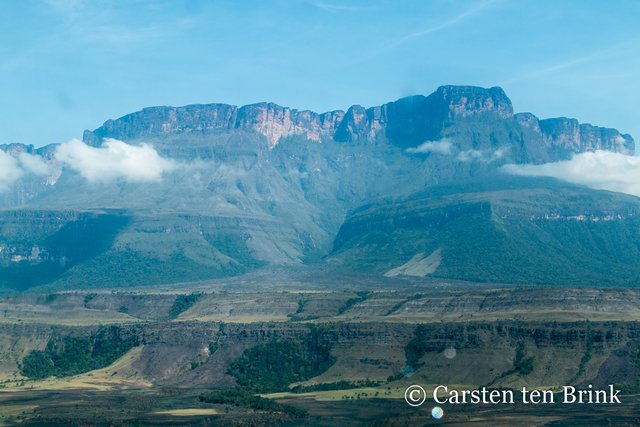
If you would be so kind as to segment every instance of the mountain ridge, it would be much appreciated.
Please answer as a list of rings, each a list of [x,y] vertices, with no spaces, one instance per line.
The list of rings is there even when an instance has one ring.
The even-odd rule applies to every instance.
[[[391,141],[400,140],[404,135],[401,126],[418,126],[420,143],[433,138],[447,125],[459,119],[481,118],[513,119],[540,134],[548,145],[558,145],[574,153],[600,149],[630,154],[634,153],[635,143],[632,137],[615,129],[579,123],[576,119],[560,118],[540,119],[530,113],[514,113],[511,101],[500,87],[493,87],[488,89],[472,86],[442,86],[428,96],[418,95],[406,97],[378,106],[366,108],[355,104],[346,110],[336,110],[323,113],[289,108],[270,102],[255,103],[239,107],[227,104],[194,104],[181,107],[151,107],[108,121],[94,131],[84,130],[83,139],[86,144],[99,146],[103,138],[126,140],[184,132],[198,133],[217,130],[243,129],[256,131],[266,137],[272,149],[281,139],[292,136],[303,136],[311,140],[319,142],[332,139],[339,142],[362,141],[372,141],[384,135]],[[420,124],[428,128],[419,129]],[[141,123],[148,124],[145,129]]]
[[[536,164],[565,160],[577,153],[599,150],[627,153],[634,149],[634,140],[613,129],[596,127],[566,118],[541,120],[529,113],[513,113],[512,103],[501,88],[443,86],[429,96],[416,95],[375,107],[352,106],[347,110],[318,114],[307,110],[297,111],[268,102],[237,107],[221,103],[178,107],[151,107],[105,123],[102,127],[84,133],[84,145],[76,140],[63,146],[81,163],[67,163],[56,156],[57,144],[38,148],[16,144],[0,146],[17,166],[28,167],[25,161],[44,160],[50,170],[47,175],[23,172],[7,191],[0,192],[0,285],[17,290],[44,285],[56,289],[162,284],[243,274],[267,266],[322,265],[329,269],[363,271],[380,276],[388,272],[419,271],[437,277],[487,281],[515,281],[538,284],[552,279],[554,270],[564,274],[562,284],[593,283],[636,285],[633,273],[610,280],[606,271],[629,271],[627,258],[600,260],[613,252],[596,244],[617,245],[640,257],[633,236],[638,216],[624,213],[640,211],[639,199],[547,180],[502,175],[502,164]],[[99,182],[86,178],[81,168],[107,161],[114,168],[127,161],[130,169],[144,168],[145,160],[133,152],[165,158],[172,166],[149,181],[131,181],[125,173]],[[507,254],[525,246],[536,255],[522,266],[522,278],[508,275],[515,258]],[[498,192],[488,183],[494,178],[510,184],[509,191]],[[463,254],[474,243],[484,260],[473,260]],[[568,275],[559,267],[564,261],[581,267]],[[93,250],[91,235],[102,236],[100,250]],[[437,208],[423,201],[425,194],[441,201]],[[563,240],[573,241],[574,255],[563,249]],[[469,240],[473,235],[488,242],[484,248]],[[438,253],[438,262],[426,262],[432,253]],[[594,206],[609,206],[610,210],[593,211]],[[438,192],[453,192],[454,197],[441,197]],[[102,144],[107,137],[122,141]],[[380,206],[374,211],[365,212],[368,206]]]
[[[484,88],[473,86],[440,86],[431,95],[413,95],[380,105],[367,108],[356,104],[345,110],[335,110],[319,113],[306,109],[300,110],[268,102],[261,102],[240,106],[222,103],[192,104],[181,106],[153,106],[106,121],[98,129],[83,131],[83,141],[92,146],[100,146],[105,137],[126,141],[184,133],[204,134],[214,131],[248,130],[266,137],[270,150],[284,138],[298,136],[317,142],[329,141],[346,142],[360,141],[371,142],[382,137],[392,141],[401,140],[408,133],[418,130],[421,136],[410,138],[413,145],[435,138],[444,127],[460,119],[494,116],[503,120],[511,120],[541,136],[544,145],[556,148],[563,158],[585,151],[604,150],[633,155],[636,144],[632,136],[614,129],[580,122],[575,118],[562,117],[541,119],[529,112],[514,113],[511,101],[500,87]],[[0,150],[14,154],[23,151],[51,159],[58,143],[39,147],[19,143],[0,144]],[[403,132],[402,127],[413,128],[408,132]],[[402,120],[397,116],[409,115]],[[426,125],[428,129],[418,128]]]

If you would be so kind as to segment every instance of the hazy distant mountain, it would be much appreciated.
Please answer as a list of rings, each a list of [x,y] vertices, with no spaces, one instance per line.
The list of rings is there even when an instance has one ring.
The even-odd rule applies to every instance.
[[[540,120],[530,113],[514,114],[511,102],[500,88],[444,86],[429,96],[414,96],[367,109],[361,106],[320,114],[263,103],[241,107],[219,104],[148,108],[108,122],[94,131],[85,131],[83,141],[90,147],[100,147],[107,137],[135,146],[150,144],[169,165],[158,180],[92,179],[63,161],[56,145],[36,149],[18,144],[0,146],[27,170],[0,195],[0,283],[17,290],[50,283],[57,287],[116,286],[189,281],[242,273],[262,266],[313,263],[390,275],[430,275],[472,280],[547,283],[632,284],[635,270],[613,279],[609,273],[630,266],[637,251],[636,216],[640,206],[637,198],[571,186],[548,180],[501,178],[497,168],[507,163],[539,163],[567,159],[574,153],[601,150],[632,154],[635,142],[629,135],[564,118]],[[614,257],[615,249],[625,249],[624,256]],[[472,249],[468,240],[485,243]],[[513,264],[523,261],[523,268],[515,270]],[[550,272],[563,270],[563,275],[555,276]]]

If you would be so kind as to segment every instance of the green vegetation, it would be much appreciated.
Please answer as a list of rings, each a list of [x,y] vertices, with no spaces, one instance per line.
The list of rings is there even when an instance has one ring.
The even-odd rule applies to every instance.
[[[218,350],[218,344],[213,342],[209,344],[208,348],[209,350],[209,354],[212,355]]]
[[[615,384],[614,387],[616,390],[620,390],[622,394],[640,394],[640,383],[635,383],[637,384]]]
[[[442,260],[432,277],[482,282],[576,286],[635,286],[639,284],[640,266],[636,261],[640,255],[640,218],[629,213],[639,211],[638,201],[622,195],[577,188],[546,181],[532,180],[530,186],[538,183],[539,188],[507,188],[503,185],[480,185],[456,186],[413,196],[409,200],[370,206],[355,212],[342,226],[336,240],[332,256],[348,268],[362,272],[382,274],[406,262],[419,253],[429,254],[440,247]]]
[[[44,351],[36,350],[31,352],[23,359],[21,369],[22,375],[34,379],[40,379],[52,376],[60,377],[74,375],[107,366],[115,361],[130,349],[138,344],[137,338],[132,336],[124,336],[119,328],[114,326],[102,327],[90,336],[79,337],[67,336],[53,339],[49,341]]]
[[[273,341],[248,349],[236,360],[230,365],[229,374],[236,377],[238,384],[246,389],[264,393],[280,391],[286,391],[291,383],[307,380],[320,374],[329,368],[335,361],[330,352],[330,346],[321,340],[317,331],[314,328],[303,342],[290,341]]]
[[[298,306],[295,313],[291,313],[287,314],[287,317],[294,321],[304,320],[308,320],[303,315],[305,308],[305,304],[307,303],[306,299],[302,298],[298,300]]]
[[[530,374],[534,368],[534,361],[533,357],[526,357],[525,347],[523,342],[519,342],[516,346],[516,352],[513,363],[513,368],[504,372],[495,378],[485,386],[489,387],[494,384],[500,380],[508,376],[516,373],[522,376]]]
[[[46,305],[52,304],[54,302],[58,299],[59,295],[54,293],[52,294],[50,294],[46,295],[45,302]]]
[[[200,401],[215,404],[229,404],[237,406],[249,407],[254,410],[258,411],[277,412],[286,414],[295,418],[303,418],[308,415],[307,411],[297,408],[293,406],[280,404],[273,400],[256,395],[248,391],[239,388],[218,390],[205,393],[199,396]]]
[[[375,387],[383,384],[383,382],[366,379],[361,381],[350,381],[346,380],[330,383],[324,383],[305,386],[299,385],[292,387],[290,391],[294,393],[303,393],[319,391],[338,390],[354,389],[368,387]]]
[[[201,354],[194,360],[190,362],[190,369],[193,370],[203,365],[208,362],[209,358],[217,351],[218,347],[217,343],[211,342],[208,346],[209,353]]]
[[[593,345],[593,341],[590,330],[587,330],[586,337],[585,347],[585,351],[580,361],[576,374],[569,382],[569,384],[573,384],[581,377],[585,370],[587,363],[591,360],[592,356]],[[633,364],[633,358],[632,361]]]
[[[614,388],[620,390],[624,394],[640,394],[640,379],[636,375],[635,378],[631,377],[630,380],[634,380],[634,383],[626,384],[616,384]],[[640,348],[635,348],[632,352],[630,356],[630,360],[633,367],[640,370]],[[592,350],[591,339],[587,343],[587,350],[583,356],[583,360],[585,360],[585,364],[590,359]],[[582,373],[579,368],[579,372],[576,376],[577,379]],[[587,354],[589,355],[589,359],[587,359]],[[581,359],[581,366],[583,365]]]
[[[407,365],[414,369],[418,368],[421,364],[419,361],[424,354],[431,349],[426,340],[427,338],[427,328],[423,325],[417,325],[414,333],[414,337],[409,341],[405,347],[405,356]]]
[[[95,293],[91,293],[84,296],[84,302],[85,306],[97,296],[97,294]]]
[[[639,369],[640,369],[640,349],[636,348],[633,352],[631,358],[631,362],[633,366]]]
[[[100,288],[123,287],[135,285],[152,285],[203,280],[230,274],[238,274],[245,271],[243,267],[231,266],[223,268],[215,265],[208,265],[197,262],[180,252],[165,255],[119,248],[109,250],[74,267],[55,280],[54,285],[57,289],[85,288],[89,285],[94,288]]]
[[[360,359],[360,363],[378,366],[391,366],[392,364],[389,360],[365,357]]]
[[[418,300],[424,297],[424,294],[422,294],[418,293],[413,295],[406,299],[396,304],[390,309],[385,313],[385,316],[388,316],[396,312],[406,304],[409,302],[413,301]]]
[[[521,342],[517,344],[516,353],[513,364],[514,366],[514,371],[521,375],[526,375],[530,374],[533,370],[534,366],[534,361],[533,357],[526,357],[524,344]]]
[[[45,261],[25,261],[4,266],[0,263],[0,284],[14,289],[22,290],[54,281],[74,266],[96,257],[106,251],[112,246],[118,234],[129,224],[130,218],[123,215],[84,213],[79,215],[76,219],[65,224],[56,232],[40,241],[29,242],[29,246],[38,245],[53,258]]]
[[[201,296],[203,294],[197,293],[193,293],[186,295],[177,295],[173,305],[170,311],[170,317],[174,319],[178,317],[182,313],[187,310],[195,304]]]
[[[391,382],[396,381],[409,376],[414,372],[414,368],[408,365],[405,365],[401,371],[395,374],[391,375],[387,378],[387,382]]]
[[[357,292],[357,297],[352,298],[348,299],[338,311],[338,314],[342,314],[348,310],[355,305],[364,301],[369,297],[369,292],[367,291],[359,291],[361,292]]]

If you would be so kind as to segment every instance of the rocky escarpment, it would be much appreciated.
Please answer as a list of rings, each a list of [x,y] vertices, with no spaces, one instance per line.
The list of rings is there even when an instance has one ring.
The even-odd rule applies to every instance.
[[[633,138],[627,134],[622,134],[615,129],[600,127],[589,124],[581,124],[575,119],[563,117],[540,120],[531,113],[521,113],[514,116],[516,120],[524,126],[543,136],[545,144],[562,156],[572,153],[601,150],[617,152],[630,155],[634,154],[635,146]]]
[[[100,145],[102,138],[109,137],[124,140],[130,140],[184,132],[199,133],[221,130],[251,130],[265,136],[271,146],[275,146],[282,138],[298,134],[314,141],[330,140],[343,141],[373,141],[382,136],[403,145],[433,137],[445,126],[457,120],[494,118],[507,119],[514,115],[511,102],[502,89],[496,87],[488,89],[468,86],[443,86],[429,96],[414,96],[368,109],[359,105],[352,106],[346,111],[333,111],[320,114],[309,111],[300,111],[270,103],[261,103],[239,107],[223,104],[191,105],[183,107],[151,107],[115,120],[109,120],[101,127],[92,132],[86,130],[83,140],[92,145]]]
[[[314,330],[320,340],[330,346],[335,362],[326,372],[315,378],[313,382],[335,382],[341,379],[387,381],[402,370],[407,362],[406,356],[411,352],[421,362],[414,375],[427,377],[438,384],[485,384],[492,382],[503,385],[554,386],[592,380],[597,377],[603,384],[612,379],[601,372],[622,349],[637,348],[640,332],[634,323],[524,323],[512,322],[449,324],[429,324],[418,327],[408,324],[384,324],[364,322],[356,323],[318,324]],[[271,324],[235,324],[184,323],[140,328],[141,340],[145,347],[132,367],[154,383],[212,387],[232,386],[236,380],[227,373],[229,365],[247,349],[257,345],[275,341],[299,341],[311,332],[305,325]],[[525,375],[514,372],[503,376],[514,368],[515,349],[520,346],[524,349],[524,354],[532,359],[532,371]],[[617,362],[617,366],[629,368],[634,373],[619,383],[633,383],[639,378],[640,370],[634,367],[631,354]],[[451,360],[442,354],[449,347],[457,351]],[[558,363],[550,365],[545,361],[558,359]]]
[[[99,129],[84,131],[83,140],[90,145],[99,146],[105,137],[128,141],[163,138],[178,135],[204,135],[216,132],[248,131],[263,136],[271,149],[285,137],[299,136],[311,141],[372,142],[382,139],[404,148],[417,146],[425,141],[437,140],[447,134],[446,129],[461,123],[473,123],[481,127],[512,124],[511,134],[527,129],[529,142],[519,144],[538,146],[534,150],[547,149],[549,156],[523,156],[531,160],[546,161],[568,158],[573,153],[601,150],[632,154],[635,148],[634,138],[615,129],[579,123],[576,119],[561,117],[541,120],[531,113],[519,113],[514,115],[512,103],[501,88],[493,87],[488,89],[470,86],[442,86],[429,96],[416,95],[369,108],[358,105],[351,106],[346,112],[338,110],[320,114],[309,110],[298,110],[265,102],[239,107],[221,103],[189,105],[181,107],[150,107],[114,120],[107,120]],[[57,144],[53,144],[39,149],[21,144],[0,145],[0,149],[15,156],[22,152],[39,155],[52,160]],[[460,141],[470,136],[456,135],[460,146],[474,146],[475,141]]]
[[[408,147],[439,138],[443,130],[459,122],[493,123],[497,121],[515,122],[517,126],[530,129],[559,155],[596,150],[609,150],[628,154],[634,151],[634,139],[613,129],[596,127],[588,124],[579,124],[577,120],[564,118],[541,120],[529,113],[514,115],[511,101],[500,87],[488,89],[470,86],[442,86],[429,96],[411,96],[379,106],[368,108],[358,105],[351,106],[347,111],[333,111],[320,114],[307,110],[301,111],[269,103],[260,103],[240,107],[224,104],[191,105],[183,107],[150,107],[114,120],[109,120],[93,132],[85,131],[83,140],[91,145],[100,145],[103,138],[114,138],[127,141],[182,133],[199,134],[210,132],[241,130],[255,132],[265,137],[272,149],[283,137],[300,136],[313,141],[368,142],[384,139],[402,147]]]
[[[403,373],[410,372],[414,378],[425,378],[438,384],[494,385],[512,387],[530,386],[545,387],[592,382],[596,384],[637,384],[640,372],[634,361],[640,341],[640,331],[636,322],[529,322],[496,321],[486,322],[414,324],[402,323],[349,322],[318,323],[312,328],[302,324],[280,323],[226,324],[207,322],[181,322],[123,325],[114,329],[119,337],[133,337],[140,346],[134,357],[103,374],[111,377],[124,374],[144,379],[155,385],[172,385],[212,387],[226,387],[235,385],[235,378],[228,374],[230,365],[247,349],[270,342],[297,342],[313,333],[317,340],[330,348],[335,361],[329,369],[313,379],[313,383],[329,383],[347,379],[354,381],[369,380],[398,385],[405,381]],[[3,362],[0,367],[5,378],[16,377],[19,364],[31,350],[45,348],[49,340],[67,336],[91,336],[99,327],[51,327],[40,325],[0,326],[0,339],[7,344],[0,352]],[[517,347],[530,362],[527,373],[514,370]],[[629,373],[625,379],[618,376],[613,368]],[[406,368],[411,361],[415,366]]]
[[[6,152],[12,156],[16,157],[23,153],[31,155],[36,155],[40,156],[44,159],[49,160],[53,160],[56,147],[59,145],[57,144],[52,144],[39,148],[37,148],[32,145],[27,145],[19,143],[13,143],[9,144],[0,144],[0,150]]]
[[[344,115],[343,111],[336,111],[319,114],[307,110],[300,111],[270,103],[259,103],[240,107],[224,104],[191,105],[183,107],[156,107],[146,108],[139,112],[128,115],[116,120],[109,120],[100,128],[93,132],[85,131],[83,140],[91,145],[100,145],[102,138],[110,137],[122,140],[126,140],[180,133],[205,133],[213,131],[251,130],[263,135],[268,139],[270,146],[276,145],[281,138],[294,135],[301,135],[311,140],[316,141],[331,138]]]
[[[463,120],[493,120],[508,119],[514,114],[511,102],[502,89],[497,87],[486,89],[468,86],[443,86],[429,96],[416,96],[408,97],[376,107],[365,109],[360,106],[353,106],[347,112],[335,135],[335,139],[339,141],[371,140],[383,135],[396,144],[403,146],[411,146],[437,137],[442,129],[456,121]]]

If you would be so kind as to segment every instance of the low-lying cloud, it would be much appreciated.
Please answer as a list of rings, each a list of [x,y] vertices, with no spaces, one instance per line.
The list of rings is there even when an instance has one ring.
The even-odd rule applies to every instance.
[[[406,152],[412,154],[418,154],[435,153],[445,155],[451,154],[452,149],[452,145],[451,141],[447,137],[437,141],[427,141],[416,147],[406,149]]]
[[[39,156],[30,154],[23,152],[18,155],[18,161],[22,169],[26,172],[41,176],[45,176],[51,172],[51,166],[45,162],[43,158]]]
[[[503,158],[508,151],[508,148],[499,148],[493,151],[484,150],[486,151],[473,149],[461,151],[458,153],[457,158],[460,161],[465,162],[478,161],[484,163],[489,163]]]
[[[50,168],[41,157],[23,152],[14,157],[10,154],[0,149],[0,192],[7,191],[11,185],[27,174],[44,175],[49,174]]]
[[[0,151],[0,191],[4,191],[8,190],[9,186],[12,184],[22,176],[24,172],[20,166],[17,159],[12,156],[1,150]]]
[[[557,178],[573,183],[585,185],[593,188],[625,193],[633,195],[640,196],[640,157],[632,156],[606,151],[597,151],[578,154],[569,160],[537,165],[523,165],[509,164],[502,167],[503,171],[516,175],[527,176],[541,176]]]
[[[151,145],[143,144],[136,146],[114,139],[105,139],[103,145],[98,148],[87,145],[81,141],[75,139],[60,145],[55,152],[55,159],[77,172],[89,182],[103,182],[121,179],[131,182],[151,182],[161,180],[163,173],[173,170],[176,166],[175,162],[159,155]]]
[[[461,162],[473,162],[490,163],[503,158],[509,151],[509,147],[504,147],[493,150],[480,150],[476,149],[460,150],[460,148],[454,146],[453,141],[449,138],[444,138],[434,141],[426,141],[416,147],[407,148],[404,152],[411,154],[429,154],[433,153],[443,155],[448,155],[455,156],[455,159]]]

